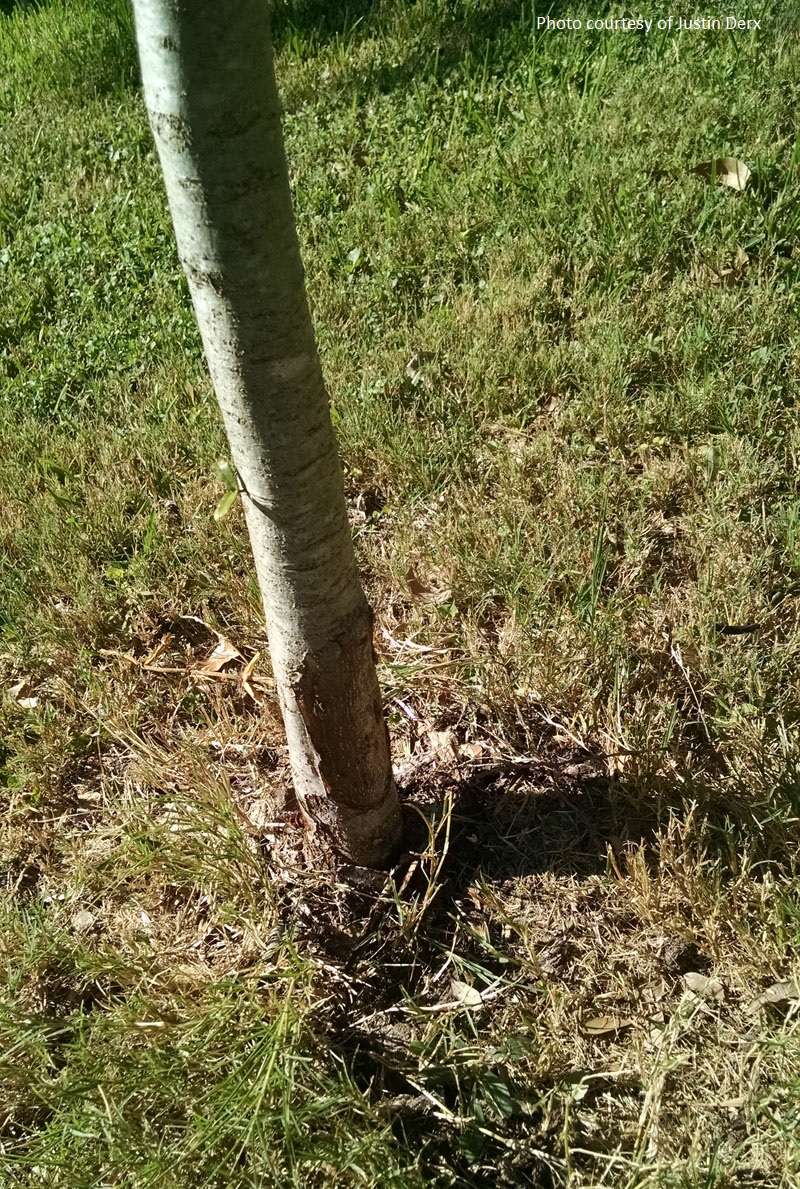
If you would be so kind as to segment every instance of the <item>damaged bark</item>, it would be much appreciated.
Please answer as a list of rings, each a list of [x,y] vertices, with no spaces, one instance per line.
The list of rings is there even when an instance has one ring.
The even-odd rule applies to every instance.
[[[396,844],[401,828],[399,808],[388,820],[385,805],[396,801],[391,768],[390,745],[378,683],[365,681],[364,674],[375,668],[371,611],[366,601],[350,626],[329,648],[307,654],[301,669],[289,686],[302,724],[302,746],[306,749],[313,780],[295,783],[297,798],[309,818],[326,832],[338,851],[353,851],[354,842],[360,853],[374,853],[381,848],[387,829]],[[343,723],[353,724],[351,729],[342,730]]]
[[[400,837],[400,814],[373,655],[371,614],[359,581],[347,516],[338,451],[307,301],[284,151],[266,0],[238,0],[234,6],[207,0],[133,0],[145,98],[164,177],[176,237],[239,482],[265,613],[272,663],[287,735],[295,789],[300,806],[341,855],[362,866],[387,862]]]

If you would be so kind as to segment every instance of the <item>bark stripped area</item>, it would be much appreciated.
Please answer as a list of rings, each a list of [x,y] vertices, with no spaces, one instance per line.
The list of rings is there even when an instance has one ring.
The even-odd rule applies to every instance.
[[[365,603],[348,628],[328,648],[308,653],[300,671],[290,687],[302,725],[308,766],[316,778],[311,781],[295,781],[295,792],[304,811],[330,836],[336,850],[378,858],[400,842],[401,820],[391,767],[389,739],[377,680],[364,680],[374,667],[371,608]]]
[[[372,618],[359,581],[347,516],[337,445],[308,306],[289,186],[269,28],[269,6],[262,0],[240,0],[232,7],[209,0],[133,0],[145,98],[162,168],[181,262],[187,278],[242,497],[264,607],[273,670],[286,729],[297,800],[339,853],[360,864],[377,865],[389,859],[399,837],[400,815],[372,648]]]

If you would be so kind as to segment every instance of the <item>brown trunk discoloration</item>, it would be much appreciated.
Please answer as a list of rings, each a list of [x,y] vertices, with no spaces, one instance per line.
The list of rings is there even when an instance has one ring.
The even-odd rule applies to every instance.
[[[399,837],[400,815],[372,649],[371,617],[359,580],[347,516],[337,445],[307,301],[285,157],[269,27],[269,5],[263,0],[238,0],[234,6],[211,0],[133,0],[145,96],[165,180],[181,261],[185,270],[237,474],[263,600],[273,668],[286,729],[297,801],[342,855],[361,865],[379,865],[388,859]]]
[[[399,842],[401,822],[392,773],[389,740],[378,683],[374,676],[373,615],[366,601],[343,632],[325,648],[306,655],[298,676],[291,683],[291,692],[303,724],[308,754],[321,786],[320,792],[295,790],[308,815],[331,836],[336,849],[353,854],[352,833],[357,829],[360,863],[368,862],[369,852],[377,863]]]

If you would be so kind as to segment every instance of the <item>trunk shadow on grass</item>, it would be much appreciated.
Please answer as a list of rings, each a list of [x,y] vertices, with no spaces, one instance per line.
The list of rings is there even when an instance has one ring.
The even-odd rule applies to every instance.
[[[397,4],[383,0],[350,0],[343,6],[333,6],[326,0],[273,0],[272,24],[277,47],[290,33],[299,33],[324,43],[346,36],[356,41],[390,32],[397,21]],[[452,26],[454,39],[458,38],[464,48],[486,50],[488,42],[506,27],[531,16],[532,7],[527,0],[484,0],[483,4],[463,5],[465,12],[450,16],[448,23]],[[574,0],[551,0],[535,14],[556,19],[576,15]],[[603,17],[612,12],[611,0],[598,0],[589,15]]]
[[[399,1143],[420,1153],[420,1165],[431,1178],[444,1169],[464,1187],[483,1184],[481,1168],[491,1167],[494,1184],[562,1185],[559,1159],[550,1160],[535,1137],[544,1126],[545,1107],[528,1103],[529,1088],[517,1083],[499,1053],[477,1055],[475,1026],[484,1033],[494,1012],[506,1009],[489,994],[475,1025],[472,1011],[453,1003],[453,978],[486,988],[496,980],[516,985],[530,1011],[545,982],[567,978],[577,949],[565,929],[547,924],[554,944],[540,948],[540,921],[526,938],[500,925],[506,911],[511,922],[514,898],[543,891],[540,878],[563,878],[584,892],[609,870],[609,852],[624,866],[624,849],[638,850],[654,840],[660,823],[658,802],[643,804],[637,785],[598,774],[599,759],[586,753],[558,767],[552,760],[499,765],[460,779],[431,771],[404,791],[407,851],[392,874],[393,892],[386,893],[386,878],[363,870],[340,867],[337,927],[329,931],[334,914],[315,904],[314,939],[358,989],[358,1010],[340,1001],[326,1018],[325,1043],[345,1063],[362,1093],[388,1120]],[[536,1085],[542,1104],[560,1091],[560,1078],[544,1076]],[[484,1130],[473,1120],[483,1111],[497,1120]],[[694,969],[703,962],[700,955],[686,955]],[[607,1137],[610,1151],[619,1137]]]
[[[443,819],[452,804],[450,839],[440,872],[440,879],[447,882],[453,896],[462,895],[474,880],[505,881],[548,872],[580,878],[608,871],[608,852],[652,842],[659,820],[658,804],[644,803],[636,788],[621,780],[610,779],[592,772],[593,760],[589,757],[569,767],[579,771],[564,775],[552,772],[537,763],[521,764],[477,774],[451,786],[426,813],[432,821]],[[414,852],[425,848],[425,827],[417,813],[409,821],[409,849]]]
[[[435,14],[425,26],[425,36],[413,36],[413,21],[405,54],[387,56],[399,23],[398,5],[374,0],[361,0],[342,10],[332,9],[321,0],[287,0],[273,10],[273,30],[276,53],[300,38],[320,45],[337,45],[343,54],[369,40],[384,41],[386,52],[378,63],[361,64],[358,54],[350,54],[346,87],[364,102],[372,95],[412,91],[422,80],[434,76],[440,83],[466,65],[478,72],[503,73],[508,55],[507,38],[517,36],[531,40],[548,34],[537,30],[536,19],[527,0],[487,0],[459,14]],[[552,0],[541,15],[550,15],[554,20],[573,15],[569,0]],[[600,0],[591,15],[602,18],[612,11],[610,0]],[[592,41],[586,48],[592,53],[598,46]]]
[[[389,1123],[398,1142],[419,1154],[420,1168],[433,1180],[446,1169],[450,1184],[482,1186],[490,1169],[492,1185],[564,1185],[568,1176],[560,1136],[572,1127],[562,1105],[581,1078],[586,1044],[571,1033],[583,1017],[606,1012],[646,1020],[648,1011],[678,1011],[685,973],[711,974],[715,963],[702,932],[693,933],[691,907],[685,917],[647,904],[649,878],[658,884],[661,843],[676,820],[688,828],[698,793],[704,819],[719,822],[719,840],[698,826],[698,850],[725,869],[728,829],[737,830],[737,806],[709,781],[702,790],[687,765],[670,779],[639,773],[612,778],[604,774],[605,757],[587,752],[559,754],[553,744],[530,762],[504,763],[460,775],[430,768],[401,790],[407,815],[406,852],[390,876],[358,869],[340,868],[333,899],[313,904],[312,936],[358,999],[332,1001],[324,1023],[324,1044],[345,1064],[361,1093]],[[633,1063],[624,1076],[606,1075],[593,1066],[580,1112],[603,1114],[603,1096],[620,1102],[619,1117],[592,1136],[592,1150],[600,1161],[634,1155],[625,1127],[638,1117],[645,1088]],[[546,1048],[554,1026],[578,1045],[571,1061]],[[585,1152],[587,1178],[597,1169],[591,1152]],[[647,1007],[651,987],[660,987],[656,1008]],[[693,848],[691,831],[682,837],[683,848]],[[503,1048],[510,1036],[520,1051]]]

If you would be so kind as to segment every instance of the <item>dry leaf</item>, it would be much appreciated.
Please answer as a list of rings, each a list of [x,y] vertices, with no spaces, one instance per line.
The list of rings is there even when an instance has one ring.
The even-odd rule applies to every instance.
[[[171,636],[167,633],[159,640],[155,646],[141,662],[143,666],[152,665],[167,649],[171,641]]]
[[[767,1005],[782,1006],[787,1004],[800,1002],[800,984],[796,981],[784,981],[773,984],[747,1005],[747,1011],[751,1013]]]
[[[261,654],[260,652],[256,652],[251,659],[246,665],[242,673],[242,679],[246,682],[251,680],[257,663],[260,658]]]
[[[697,972],[688,972],[682,976],[685,987],[698,996],[713,998],[719,1000],[724,999],[725,988],[722,980],[709,977]]]
[[[259,703],[259,699],[252,688],[251,682],[256,664],[260,658],[261,653],[257,651],[246,665],[241,675],[243,687],[254,702]]]
[[[428,600],[437,605],[442,605],[452,601],[452,590],[448,587],[437,589],[419,575],[411,565],[406,573],[406,581],[409,592],[413,598]]]
[[[219,673],[226,665],[237,659],[241,659],[241,654],[225,637],[219,636],[219,642],[213,652],[206,660],[197,662],[192,667],[194,671],[209,674]]]
[[[466,1007],[474,1008],[480,1006],[483,1002],[481,993],[469,984],[457,979],[451,979],[451,991],[455,999]]]
[[[431,750],[442,760],[447,762],[451,762],[457,758],[457,752],[458,746],[454,734],[451,730],[445,730],[441,731],[431,730],[427,736]]]
[[[715,180],[720,184],[738,191],[745,191],[751,177],[751,171],[745,163],[735,158],[729,157],[722,157],[709,162],[698,164],[691,171],[709,181]]]
[[[478,742],[470,742],[459,745],[459,754],[462,759],[471,760],[476,760],[480,759],[483,753],[483,746]]]
[[[581,1027],[585,1035],[592,1036],[604,1036],[617,1033],[632,1026],[634,1020],[613,1015],[603,1015],[584,1019]]]
[[[25,709],[34,709],[38,704],[38,698],[30,694],[30,686],[27,679],[24,679],[11,687],[8,692],[20,708]]]
[[[418,598],[431,593],[432,589],[429,585],[416,574],[413,566],[410,566],[406,575],[406,581],[409,591],[413,597]]]

